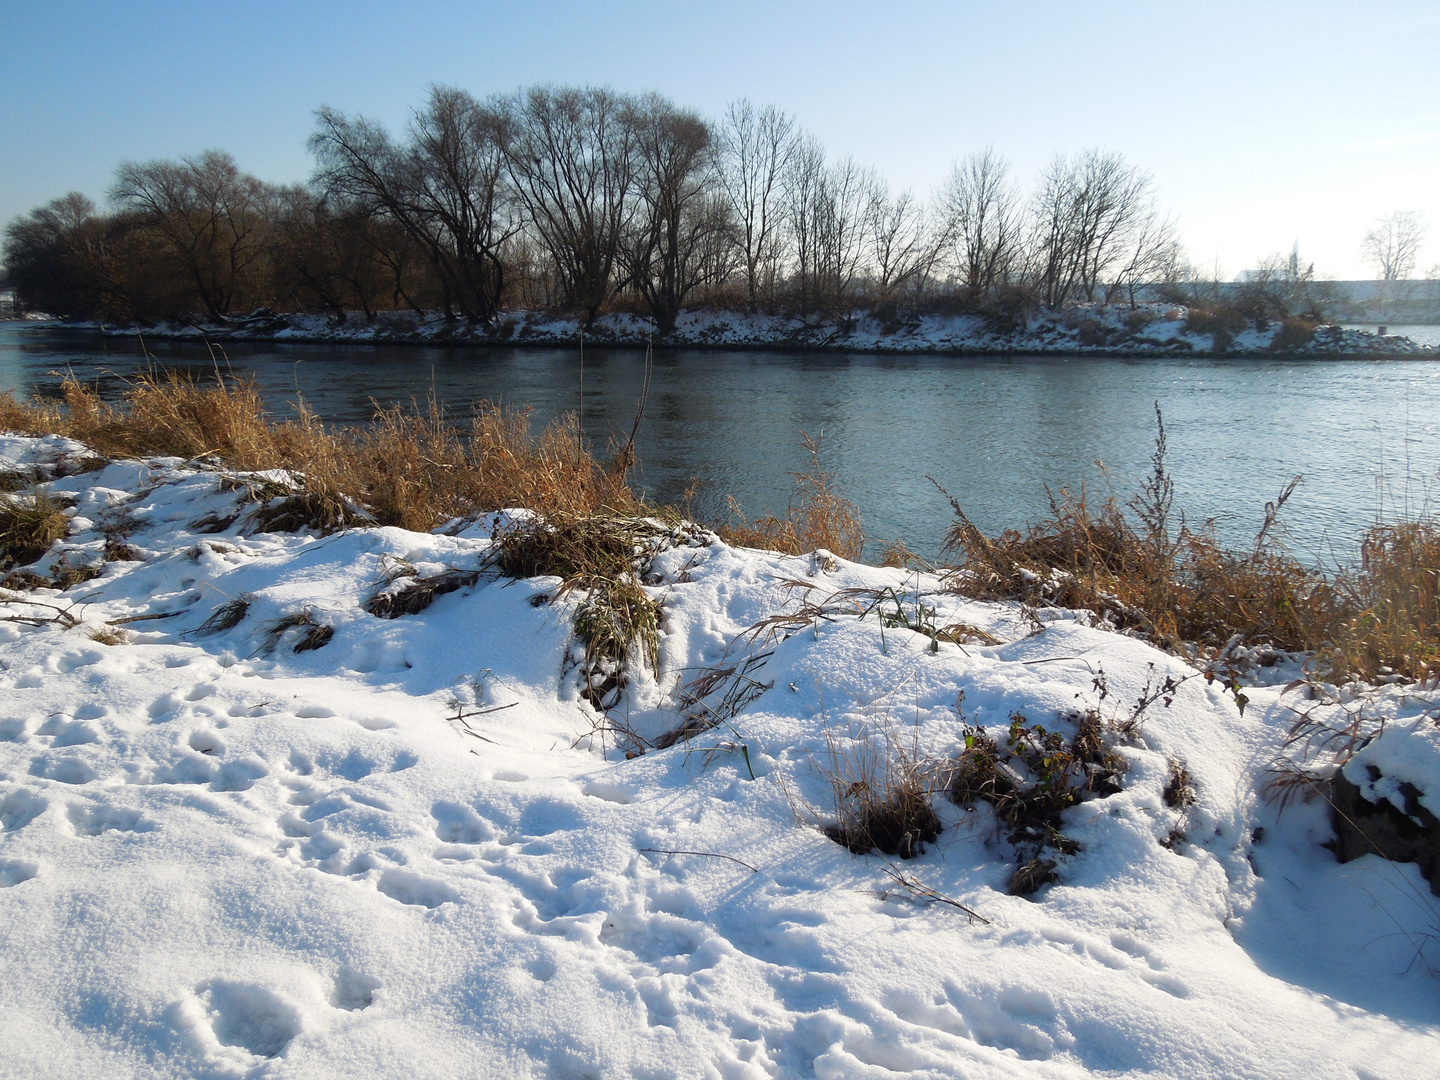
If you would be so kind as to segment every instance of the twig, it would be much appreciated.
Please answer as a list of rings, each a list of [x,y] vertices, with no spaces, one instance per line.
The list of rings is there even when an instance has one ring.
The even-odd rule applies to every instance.
[[[108,621],[108,625],[117,626],[126,625],[137,622],[163,619],[172,617],[185,613],[180,611],[153,613],[128,616]]]
[[[748,869],[753,873],[759,873],[758,868],[737,858],[723,854],[698,851],[646,848],[640,848],[638,851],[671,855],[693,855],[714,858],[721,858],[738,864]]]
[[[0,616],[0,621],[22,623],[35,626],[57,623],[69,628],[79,625],[79,620],[68,610],[55,605],[12,594],[8,592],[0,592],[0,605],[25,605],[48,609],[55,612],[55,616],[27,615]]]
[[[883,868],[885,873],[901,887],[915,896],[946,904],[960,910],[973,920],[977,920],[986,925],[992,925],[990,921],[962,903],[937,891],[914,877],[909,877],[893,867],[888,866]]]
[[[515,707],[519,702],[517,701],[504,705],[468,712],[457,711],[456,715],[450,718],[463,722],[468,719],[473,717],[485,715]]]

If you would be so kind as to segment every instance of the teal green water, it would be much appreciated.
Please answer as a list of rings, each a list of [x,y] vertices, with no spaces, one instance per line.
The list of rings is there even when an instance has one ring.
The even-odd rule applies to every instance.
[[[1421,510],[1440,477],[1440,364],[1425,361],[1125,360],[1068,357],[975,359],[829,354],[754,354],[692,350],[657,354],[640,439],[640,484],[653,499],[677,502],[693,476],[703,484],[695,504],[700,517],[722,519],[731,493],[750,517],[783,511],[793,489],[792,473],[808,465],[800,433],[823,437],[823,461],[862,510],[868,535],[883,540],[902,538],[918,552],[935,554],[950,518],[949,505],[926,477],[939,480],[986,531],[1022,526],[1046,511],[1045,485],[1079,484],[1128,497],[1150,465],[1157,400],[1164,413],[1178,504],[1192,523],[1212,518],[1225,541],[1242,545],[1253,535],[1266,503],[1298,472],[1306,477],[1284,516],[1297,552],[1310,559],[1350,558],[1357,533],[1377,518]],[[373,406],[437,396],[459,415],[480,398],[533,409],[536,424],[579,406],[581,371],[576,351],[229,343],[214,362],[202,344],[149,343],[159,363],[210,374],[216,363],[257,379],[278,413],[288,409],[298,390],[327,422],[365,422]],[[0,389],[46,392],[66,369],[112,394],[145,363],[136,339],[103,339],[62,329],[3,323],[0,327]],[[629,430],[644,374],[643,352],[586,350],[584,374],[586,435],[598,448]]]

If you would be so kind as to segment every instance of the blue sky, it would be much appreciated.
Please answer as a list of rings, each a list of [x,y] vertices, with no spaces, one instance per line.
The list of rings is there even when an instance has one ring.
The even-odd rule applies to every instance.
[[[109,3],[0,1],[0,222],[73,188],[100,200],[119,161],[226,148],[247,170],[276,183],[302,180],[311,170],[304,143],[320,103],[401,125],[432,83],[454,84],[483,97],[534,82],[607,83],[623,90],[656,89],[711,116],[740,95],[781,106],[820,137],[829,150],[878,166],[896,186],[929,193],[956,157],[992,142],[1028,181],[1054,151],[1106,146],[1151,171],[1196,263],[1233,273],[1296,240],[1321,272],[1361,276],[1358,243],[1372,220],[1395,209],[1421,210],[1433,225],[1422,268],[1440,259],[1440,3],[1399,0],[1328,2],[932,3],[513,3]]]

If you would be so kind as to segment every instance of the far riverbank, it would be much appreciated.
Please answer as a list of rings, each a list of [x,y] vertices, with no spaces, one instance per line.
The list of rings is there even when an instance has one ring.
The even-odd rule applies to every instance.
[[[1440,359],[1440,348],[1418,344],[1407,337],[1328,325],[1313,328],[1294,323],[1247,323],[1242,330],[1197,330],[1184,308],[1161,304],[1101,306],[1039,313],[1010,328],[975,314],[883,318],[865,311],[846,317],[802,317],[701,310],[682,312],[672,333],[659,337],[649,317],[622,313],[603,314],[583,333],[585,344],[610,347],[763,352],[823,352],[950,356],[1076,355],[1133,358],[1204,356],[1240,359],[1287,357],[1375,359]],[[165,323],[149,327],[70,324],[72,328],[125,336],[141,334],[150,339],[490,347],[574,347],[583,337],[580,319],[541,312],[504,312],[492,326],[410,312],[350,313],[344,318],[312,314],[283,314],[265,309],[223,322]]]

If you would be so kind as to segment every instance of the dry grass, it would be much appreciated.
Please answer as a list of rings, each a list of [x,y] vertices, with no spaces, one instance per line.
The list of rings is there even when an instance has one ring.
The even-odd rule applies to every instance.
[[[309,609],[284,616],[263,628],[265,636],[257,653],[269,654],[274,651],[284,637],[292,630],[299,631],[294,640],[292,647],[294,654],[321,649],[330,642],[334,635],[334,627],[319,622]]]
[[[1191,529],[1173,509],[1173,484],[1165,468],[1165,433],[1161,422],[1152,471],[1139,494],[1123,508],[1113,496],[1094,507],[1084,487],[1051,495],[1049,518],[1023,532],[1009,530],[996,537],[984,536],[952,498],[955,520],[945,539],[945,551],[959,558],[948,574],[949,588],[968,595],[1089,610],[1119,628],[1137,632],[1167,648],[1179,650],[1187,644],[1213,654],[1236,642],[1317,654],[1324,669],[1339,679],[1440,678],[1440,526],[1430,520],[1372,527],[1363,539],[1360,564],[1328,575],[1293,558],[1276,539],[1280,514],[1298,484],[1298,477],[1268,505],[1249,551],[1223,549],[1210,528]]]
[[[581,695],[603,711],[615,706],[638,655],[659,672],[659,603],[646,593],[640,582],[659,550],[684,535],[684,525],[668,526],[656,519],[607,513],[582,515],[562,513],[527,519],[500,536],[496,565],[501,572],[516,578],[551,576],[560,578],[559,593],[584,593],[574,617],[574,628],[585,649],[581,669]]]
[[[69,520],[58,504],[47,495],[43,489],[37,489],[33,497],[28,499],[21,496],[0,495],[0,571],[30,564],[43,556],[57,540],[64,538],[68,534]]]
[[[1340,611],[1327,653],[1337,671],[1371,677],[1399,677],[1430,681],[1440,679],[1440,523],[1429,519],[1397,525],[1372,526],[1362,541],[1360,567],[1340,572],[1335,579]]]
[[[1278,329],[1269,347],[1272,351],[1281,352],[1302,347],[1313,341],[1318,324],[1313,320],[1298,318],[1285,318],[1280,321]]]
[[[451,568],[431,576],[421,576],[414,573],[401,573],[388,578],[386,586],[369,598],[363,605],[366,611],[381,618],[392,619],[419,613],[427,608],[439,597],[462,588],[472,586],[479,580],[480,571],[464,571]]]
[[[875,850],[907,860],[923,853],[925,844],[935,842],[943,826],[932,805],[933,793],[942,787],[941,763],[921,750],[917,731],[902,732],[884,718],[842,736],[829,727],[825,728],[829,761],[822,771],[832,787],[837,821],[823,828],[826,836],[859,855]]]
[[[825,470],[820,463],[820,440],[801,434],[811,458],[810,470],[793,474],[797,484],[796,494],[785,514],[779,517],[771,516],[748,522],[736,500],[730,500],[732,522],[720,529],[721,538],[735,545],[776,551],[786,554],[798,554],[822,548],[851,561],[859,561],[866,541],[858,508],[841,494],[834,474]]]
[[[243,594],[225,602],[218,606],[194,632],[202,636],[218,634],[232,629],[243,621],[253,601],[253,596],[249,594]]]
[[[298,420],[276,422],[268,414],[254,382],[226,378],[204,383],[179,375],[150,373],[131,381],[117,403],[106,402],[92,389],[70,378],[63,383],[61,402],[20,403],[10,394],[0,395],[0,428],[35,435],[58,433],[80,440],[105,457],[176,456],[188,460],[214,458],[239,471],[286,469],[296,476],[300,489],[282,503],[257,512],[260,529],[314,528],[327,532],[366,520],[355,505],[362,502],[375,523],[425,531],[456,517],[510,507],[524,507],[542,514],[634,513],[642,507],[626,484],[625,462],[601,463],[578,440],[573,417],[557,420],[539,434],[532,432],[528,414],[479,403],[465,424],[449,418],[435,402],[412,409],[380,409],[370,427],[329,430],[302,404]],[[634,450],[621,449],[627,463]]]

